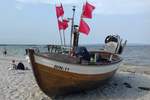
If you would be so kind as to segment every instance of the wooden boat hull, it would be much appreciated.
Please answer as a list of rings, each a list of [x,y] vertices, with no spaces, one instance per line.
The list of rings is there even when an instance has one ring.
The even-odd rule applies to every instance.
[[[120,64],[121,63],[112,64],[114,65],[104,66],[93,66],[93,69],[91,69],[91,67],[80,66],[68,64],[63,65],[65,63],[55,62],[57,61],[52,61],[49,59],[37,56],[38,55],[34,55],[33,51],[30,51],[30,58],[32,67],[34,74],[34,75],[39,86],[44,93],[50,96],[63,95],[74,92],[78,92],[90,89],[93,89],[100,86],[101,84],[113,76],[117,69]],[[62,64],[63,66],[69,66],[66,68],[61,68]],[[85,70],[86,69],[88,70]],[[80,70],[82,71],[79,71]]]

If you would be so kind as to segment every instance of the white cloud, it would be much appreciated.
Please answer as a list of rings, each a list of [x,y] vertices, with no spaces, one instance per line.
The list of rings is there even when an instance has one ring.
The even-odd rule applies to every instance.
[[[76,4],[82,1],[80,0],[16,0],[17,2],[28,3],[32,3],[36,4],[40,3],[47,4],[55,4],[60,3],[60,1],[64,4],[75,4],[76,2]]]
[[[148,12],[150,8],[150,0],[88,0],[91,3],[96,6],[95,13],[100,14],[132,14],[144,12]],[[20,3],[24,3],[41,4],[56,4],[60,2],[60,0],[15,0]],[[82,3],[86,1],[86,0],[61,0],[61,2],[65,5],[69,5],[73,4],[82,6]]]
[[[93,2],[94,3],[95,3],[97,8],[96,12],[98,13],[105,14],[131,14],[145,12],[149,11],[150,7],[150,0],[102,0],[100,1],[96,0],[92,0]]]
[[[15,6],[17,10],[21,11],[23,9],[24,5],[24,4],[20,2],[16,2],[15,4],[17,4]]]

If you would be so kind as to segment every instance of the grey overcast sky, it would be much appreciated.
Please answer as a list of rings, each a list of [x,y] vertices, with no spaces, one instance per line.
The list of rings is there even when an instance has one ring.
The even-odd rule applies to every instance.
[[[41,44],[60,43],[57,24],[55,9],[55,4],[59,4],[60,0],[1,0],[0,7],[0,44]],[[86,19],[86,21],[89,25],[91,30],[88,36],[81,34],[80,37],[80,44],[88,44],[103,43],[106,36],[110,34],[119,34],[123,39],[127,39],[128,43],[141,44],[150,44],[150,0],[87,0],[87,1],[95,6],[94,14],[92,19]],[[72,13],[72,6],[75,5],[76,7],[76,17],[75,21],[78,25],[83,3],[84,4],[86,0],[61,0],[64,8],[65,13],[64,17],[71,17]],[[67,39],[67,43],[69,43],[70,35],[70,28],[68,28],[65,33]]]

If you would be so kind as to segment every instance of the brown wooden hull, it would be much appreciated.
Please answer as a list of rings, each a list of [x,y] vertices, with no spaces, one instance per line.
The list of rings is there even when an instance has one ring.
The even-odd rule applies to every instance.
[[[41,64],[36,64],[36,68],[38,69],[38,73],[40,77],[37,77],[35,76],[37,80],[40,80],[40,83],[38,84],[42,90],[43,91],[48,95],[50,96],[55,95],[62,95],[67,94],[73,92],[78,92],[86,90],[91,89],[98,87],[102,83],[108,79],[112,77],[116,70],[113,71],[113,72],[97,75],[92,75],[94,76],[89,75],[73,74],[68,72],[58,71],[60,70],[55,70],[46,66],[40,65]]]
[[[35,78],[39,86],[43,92],[49,96],[63,95],[68,94],[74,92],[78,92],[86,90],[93,89],[97,87],[101,86],[101,84],[105,82],[107,80],[113,76],[117,69],[115,69],[109,72],[100,74],[82,74],[69,72],[56,69],[53,68],[39,63],[35,62],[35,57],[34,59],[33,51],[30,51],[30,57],[31,63]]]

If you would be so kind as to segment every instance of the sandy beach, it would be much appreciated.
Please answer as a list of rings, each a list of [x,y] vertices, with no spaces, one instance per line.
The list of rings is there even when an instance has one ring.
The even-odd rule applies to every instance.
[[[146,66],[140,66],[124,65],[123,63],[117,72],[114,76],[108,83],[101,87],[91,91],[87,91],[83,93],[69,95],[67,96],[52,98],[54,97],[48,97],[40,90],[35,81],[30,64],[25,60],[25,57],[21,58],[17,57],[1,56],[0,59],[0,100],[56,100],[84,100],[149,100],[150,96],[150,66],[144,67]],[[22,71],[20,70],[13,70],[12,68],[11,61],[16,59],[17,63],[21,60],[25,66],[29,68],[29,70]]]

